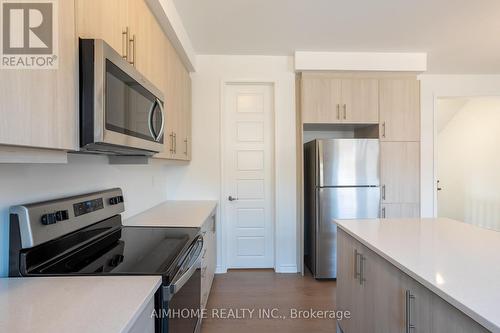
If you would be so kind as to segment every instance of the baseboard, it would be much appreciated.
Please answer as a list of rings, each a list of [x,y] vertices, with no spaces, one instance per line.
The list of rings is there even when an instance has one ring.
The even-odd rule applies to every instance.
[[[299,272],[297,266],[295,265],[281,265],[277,267],[276,266],[275,271],[277,273],[297,273]],[[227,268],[222,266],[216,266],[215,274],[223,274],[227,273]]]
[[[280,265],[275,268],[276,273],[298,273],[298,270],[297,265]]]
[[[227,273],[227,268],[223,267],[218,265],[219,266],[216,266],[215,274],[223,274]]]

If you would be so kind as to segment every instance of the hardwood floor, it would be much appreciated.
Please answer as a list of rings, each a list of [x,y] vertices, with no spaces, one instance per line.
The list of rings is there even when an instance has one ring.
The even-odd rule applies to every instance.
[[[270,270],[231,270],[226,274],[216,275],[212,288],[207,307],[207,317],[203,321],[201,333],[223,333],[228,332],[245,333],[270,332],[274,333],[287,332],[335,332],[336,323],[335,319],[291,319],[293,309],[302,310],[321,310],[330,311],[335,309],[335,281],[317,281],[309,275],[303,277],[298,274],[277,274]],[[259,318],[259,309],[275,310],[271,313],[286,317],[277,319]],[[231,309],[234,316],[238,315],[245,318],[229,318]],[[249,311],[254,310],[251,316]]]

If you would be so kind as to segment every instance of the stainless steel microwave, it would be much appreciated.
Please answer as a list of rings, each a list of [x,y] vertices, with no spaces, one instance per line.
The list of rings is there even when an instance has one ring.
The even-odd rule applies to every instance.
[[[164,130],[165,126],[164,97],[161,91],[145,78],[119,54],[102,40],[96,39],[79,39],[80,112],[80,150],[86,152],[119,155],[152,155],[163,150]]]

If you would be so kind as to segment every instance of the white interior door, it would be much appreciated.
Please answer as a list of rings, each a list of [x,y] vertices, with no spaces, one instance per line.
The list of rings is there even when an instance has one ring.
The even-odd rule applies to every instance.
[[[224,91],[223,128],[223,158],[224,202],[223,207],[226,219],[227,259],[228,268],[274,268],[274,165],[273,161],[274,151],[274,120],[273,84],[226,84]]]

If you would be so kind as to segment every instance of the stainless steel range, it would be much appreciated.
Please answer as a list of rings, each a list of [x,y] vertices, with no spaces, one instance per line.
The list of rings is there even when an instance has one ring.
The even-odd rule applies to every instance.
[[[198,228],[176,228],[126,227],[122,226],[120,213],[124,212],[124,198],[120,188],[43,202],[28,204],[12,207],[10,217],[10,250],[9,275],[13,277],[104,275],[162,275],[163,285],[155,296],[155,306],[156,314],[163,314],[158,317],[155,324],[156,332],[172,332],[177,333],[194,332],[199,329],[200,317],[196,316],[189,318],[168,318],[168,310],[189,309],[193,314],[200,310],[201,271],[200,271],[203,240]]]

